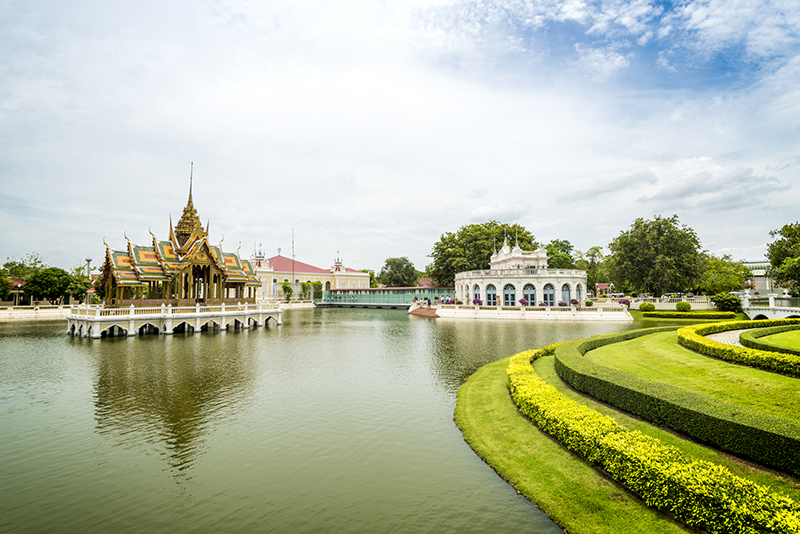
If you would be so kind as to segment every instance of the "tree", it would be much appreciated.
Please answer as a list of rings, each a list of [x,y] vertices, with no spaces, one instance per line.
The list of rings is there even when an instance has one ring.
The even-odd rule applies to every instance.
[[[545,246],[546,248],[549,259],[548,260],[548,268],[557,269],[572,269],[577,268],[573,256],[573,252],[574,248],[569,241],[555,239]]]
[[[30,275],[25,282],[24,288],[26,296],[42,298],[48,300],[51,304],[55,304],[65,296],[72,278],[65,270],[55,267],[50,267],[38,271]]]
[[[587,285],[589,290],[595,291],[595,285],[608,279],[607,269],[604,263],[605,256],[601,247],[595,246],[588,249],[586,253],[582,253],[579,251],[575,251],[575,255],[576,259],[575,264],[576,268],[586,271],[587,275]]]
[[[310,282],[302,282],[300,283],[301,293],[301,299],[303,300],[307,299],[310,293],[312,287]]]
[[[90,281],[85,276],[71,276],[70,282],[65,292],[66,295],[78,300],[81,304],[86,297],[88,290],[92,285]]]
[[[433,250],[429,257],[433,258],[432,264],[426,269],[436,285],[445,286],[453,286],[456,273],[464,271],[488,269],[490,258],[496,248],[502,245],[506,237],[511,240],[518,240],[519,246],[524,249],[531,250],[539,245],[535,240],[533,235],[520,225],[502,224],[494,220],[483,223],[463,226],[455,233],[450,232],[443,234],[433,246]]]
[[[774,238],[780,236],[777,240],[771,243],[767,244],[767,256],[773,269],[777,269],[783,264],[786,259],[800,257],[800,221],[795,223],[787,224],[777,230],[770,231],[769,235]]]
[[[368,273],[369,275],[369,286],[370,288],[374,288],[378,287],[378,282],[376,278],[373,270],[366,269],[362,269],[361,272]]]
[[[322,281],[315,281],[313,282],[312,283],[312,287],[313,295],[315,299],[319,299],[323,297]]]
[[[290,301],[294,291],[290,283],[285,281],[281,283],[281,288],[283,292],[286,302]]]
[[[659,298],[664,292],[683,291],[693,288],[701,274],[704,263],[699,240],[693,229],[680,223],[677,215],[668,218],[657,216],[652,220],[636,219],[628,231],[621,232],[609,245],[612,254],[607,260],[612,280],[618,288],[629,287],[638,292],[650,293]]]
[[[793,296],[800,296],[800,257],[790,258],[785,259],[779,267],[772,269],[771,273],[774,280],[779,284],[788,288]]]
[[[12,283],[5,274],[1,268],[0,270],[0,300],[6,300],[8,297],[12,288]]]
[[[7,261],[3,266],[7,277],[14,280],[26,281],[30,276],[39,271],[48,267],[48,266],[37,253],[29,253],[20,260],[13,260],[7,257]]]
[[[751,277],[751,273],[749,269],[741,263],[733,261],[730,255],[724,255],[721,257],[717,257],[711,254],[706,254],[704,260],[705,265],[702,273],[696,286],[697,292],[709,294],[725,293],[741,289],[745,281]]]
[[[378,275],[378,281],[386,287],[410,287],[416,285],[417,277],[417,272],[412,262],[406,257],[399,257],[397,258],[387,258]]]

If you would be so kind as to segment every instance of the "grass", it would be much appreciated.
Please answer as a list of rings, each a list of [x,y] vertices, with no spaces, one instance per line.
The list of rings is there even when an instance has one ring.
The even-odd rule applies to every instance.
[[[793,330],[790,331],[774,334],[760,338],[761,341],[766,341],[785,347],[797,350],[800,349],[800,330]]]
[[[609,345],[587,352],[584,357],[603,366],[635,375],[644,379],[662,383],[701,393],[713,398],[735,403],[768,414],[800,422],[800,383],[797,379],[745,366],[736,365],[698,354],[679,345],[676,332],[664,332]]]
[[[508,393],[506,369],[509,357],[480,368],[459,388],[455,419],[469,445],[507,481],[569,533],[654,532],[693,532],[690,528],[647,506],[637,497],[539,430],[517,410]],[[800,384],[796,379],[725,363],[698,355],[678,345],[675,332],[648,336],[590,351],[587,356],[607,348],[609,353],[602,357],[603,365],[618,365],[628,372],[635,372],[667,380],[673,372],[681,377],[681,387],[699,387],[722,394],[734,393],[736,398],[752,400],[761,409],[776,415],[776,400],[798,413],[796,397]],[[800,501],[800,480],[762,467],[687,439],[667,429],[657,427],[573,390],[558,377],[553,367],[554,357],[545,357],[534,362],[534,369],[539,376],[570,398],[613,418],[624,426],[655,438],[694,457],[722,465],[738,475]],[[733,382],[725,384],[718,376],[733,378]],[[738,390],[743,387],[748,390],[747,395]],[[707,382],[718,382],[712,388]],[[641,339],[642,345],[633,344]]]
[[[470,446],[507,481],[543,511],[567,532],[609,534],[623,532],[673,533],[693,531],[645,505],[642,501],[539,430],[526,418],[520,414],[510,397],[506,385],[508,358],[483,366],[459,388],[455,416],[456,422]]]

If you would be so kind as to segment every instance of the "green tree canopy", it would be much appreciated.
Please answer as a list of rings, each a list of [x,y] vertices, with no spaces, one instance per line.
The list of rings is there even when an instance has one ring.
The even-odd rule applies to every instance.
[[[55,267],[49,267],[38,271],[30,275],[26,281],[24,286],[25,294],[32,297],[47,299],[51,304],[55,304],[59,301],[67,294],[67,290],[73,279],[65,270]]]
[[[574,248],[570,242],[566,240],[554,239],[546,247],[548,258],[548,268],[557,269],[575,269],[576,265],[574,257]]]
[[[510,241],[517,240],[521,248],[531,250],[539,246],[533,235],[520,225],[502,224],[493,220],[483,223],[463,226],[455,233],[450,232],[443,234],[433,246],[433,250],[430,256],[434,260],[427,270],[436,285],[445,286],[454,286],[455,274],[459,272],[473,270],[488,269],[490,258],[495,248],[499,248],[507,236]]]
[[[19,260],[7,258],[7,262],[3,266],[6,276],[11,279],[25,281],[32,275],[37,272],[48,267],[48,266],[37,253],[29,253]]]
[[[90,281],[84,276],[78,275],[80,276],[70,275],[71,280],[65,292],[66,295],[78,300],[82,303],[85,300],[88,290],[92,285]]]
[[[698,292],[711,294],[724,293],[739,290],[747,279],[751,278],[751,272],[746,266],[739,262],[733,261],[730,255],[725,255],[718,257],[710,254],[706,254],[704,260],[705,265],[702,273],[699,278],[696,288]]]
[[[386,287],[410,287],[415,286],[418,278],[418,274],[412,262],[406,257],[397,257],[395,258],[387,258],[377,277],[378,281]]]
[[[602,247],[595,246],[588,249],[586,253],[582,253],[579,251],[574,252],[576,257],[575,268],[586,271],[587,275],[587,286],[591,291],[595,291],[595,285],[608,280],[608,275],[606,267],[604,263],[605,256]]]
[[[767,257],[773,269],[780,268],[786,259],[800,257],[800,221],[795,223],[787,224],[777,230],[770,231],[769,234],[772,238],[779,237],[774,242],[767,244]]]
[[[621,232],[610,244],[611,255],[607,260],[611,277],[617,287],[631,287],[634,291],[650,293],[659,298],[664,292],[682,291],[693,288],[702,272],[704,261],[699,240],[694,230],[685,225],[681,225],[677,215],[668,218],[657,216],[652,220],[639,218],[634,221],[629,230]]]
[[[773,268],[771,274],[774,280],[779,284],[788,288],[793,296],[800,296],[800,257],[787,257],[778,268]]]
[[[4,272],[0,268],[0,300],[6,300],[8,297],[12,288],[12,283],[7,277]]]
[[[369,287],[371,288],[375,288],[379,285],[373,270],[366,269],[362,269],[361,272],[368,273],[369,275]]]

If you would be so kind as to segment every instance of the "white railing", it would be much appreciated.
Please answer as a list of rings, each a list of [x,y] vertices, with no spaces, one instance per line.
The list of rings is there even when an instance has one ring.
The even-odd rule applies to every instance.
[[[500,269],[478,270],[468,271],[457,273],[455,277],[456,280],[468,278],[483,277],[498,277],[533,276],[545,277],[548,276],[560,276],[581,277],[585,276],[585,271],[580,270],[531,268],[522,268],[520,269]]]

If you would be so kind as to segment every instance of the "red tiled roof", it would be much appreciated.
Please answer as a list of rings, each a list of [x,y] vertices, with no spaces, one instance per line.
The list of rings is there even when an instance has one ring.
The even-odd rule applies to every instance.
[[[309,274],[331,274],[331,269],[323,269],[289,258],[278,255],[267,259],[273,270],[279,272],[291,272]]]

